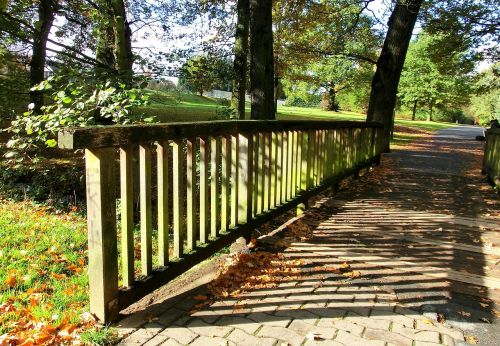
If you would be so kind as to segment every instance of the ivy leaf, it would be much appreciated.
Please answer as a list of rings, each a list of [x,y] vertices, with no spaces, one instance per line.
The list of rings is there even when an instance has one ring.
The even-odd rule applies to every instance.
[[[57,141],[53,139],[50,139],[45,142],[48,147],[56,147],[57,143]]]

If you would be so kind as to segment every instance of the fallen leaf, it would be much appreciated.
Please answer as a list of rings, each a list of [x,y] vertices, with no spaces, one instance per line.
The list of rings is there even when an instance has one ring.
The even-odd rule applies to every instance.
[[[479,343],[478,339],[474,336],[470,335],[471,336],[465,336],[465,341],[470,344],[477,344]]]
[[[471,315],[471,313],[470,312],[462,311],[458,311],[459,314],[465,317],[470,317]]]
[[[317,341],[324,340],[324,339],[320,337],[317,333],[313,332],[309,332],[306,336],[307,339],[313,341]]]
[[[437,313],[437,321],[442,324],[444,324],[446,321],[445,315],[441,313]]]
[[[481,319],[480,317],[480,320],[486,323],[491,324],[491,321],[487,318],[486,317],[482,317]]]
[[[422,321],[423,323],[433,326],[434,324],[431,320],[427,318],[423,318]]]

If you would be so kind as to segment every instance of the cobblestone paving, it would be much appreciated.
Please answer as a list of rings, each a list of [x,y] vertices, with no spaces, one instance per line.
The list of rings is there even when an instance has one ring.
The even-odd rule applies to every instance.
[[[287,257],[304,259],[307,264],[304,269],[325,265],[338,265],[345,261],[362,274],[354,279],[331,273],[311,271],[294,280],[281,282],[277,288],[256,290],[237,297],[215,302],[201,311],[191,312],[198,302],[193,299],[194,294],[204,294],[204,287],[188,294],[169,307],[153,309],[147,319],[130,317],[119,325],[120,334],[128,334],[119,345],[198,345],[202,346],[219,345],[318,346],[341,345],[405,345],[412,346],[435,345],[458,345],[478,339],[480,344],[493,345],[500,335],[493,313],[500,288],[499,262],[500,224],[498,218],[481,216],[477,210],[472,214],[454,212],[443,203],[451,198],[455,203],[466,195],[477,201],[488,194],[488,190],[477,191],[462,181],[458,186],[454,178],[431,169],[418,175],[417,167],[405,167],[404,160],[412,160],[409,153],[397,153],[401,161],[399,173],[405,171],[404,175],[386,176],[387,182],[371,189],[363,187],[364,179],[333,197],[324,197],[302,219],[314,227],[315,237],[308,241],[291,243],[284,253]],[[439,191],[430,182],[434,179],[441,179]],[[425,198],[431,198],[424,207],[419,206]],[[433,150],[440,152],[437,141]],[[412,200],[419,192],[424,195]]]

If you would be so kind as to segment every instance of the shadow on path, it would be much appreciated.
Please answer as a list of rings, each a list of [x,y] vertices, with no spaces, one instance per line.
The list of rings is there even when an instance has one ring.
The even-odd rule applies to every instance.
[[[344,186],[335,196],[325,194],[300,220],[314,229],[314,238],[302,241],[286,240],[285,259],[296,260],[295,274],[285,271],[269,277],[276,285],[214,302],[195,312],[194,294],[205,294],[205,288],[201,287],[160,303],[155,303],[140,314],[133,315],[119,324],[122,333],[133,332],[122,344],[171,345],[375,345],[397,344],[402,345],[437,344],[453,345],[477,339],[481,345],[496,345],[500,332],[496,319],[499,315],[497,303],[500,298],[500,227],[498,198],[480,175],[480,167],[482,144],[473,140],[480,128],[463,126],[440,131],[432,138],[427,138],[385,156],[381,167]],[[348,277],[331,268],[338,268],[345,262],[349,263],[352,275]],[[265,242],[274,244],[279,237],[289,237],[285,231]]]

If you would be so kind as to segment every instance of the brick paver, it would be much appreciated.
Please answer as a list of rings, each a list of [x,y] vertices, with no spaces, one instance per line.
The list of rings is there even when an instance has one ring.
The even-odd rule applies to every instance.
[[[213,303],[197,312],[191,312],[198,302],[189,295],[148,321],[121,341],[120,345],[198,345],[202,346],[245,345],[265,346],[396,345],[458,345],[464,342],[464,325],[468,335],[480,318],[467,319],[469,310],[473,317],[485,301],[476,292],[490,292],[487,287],[477,288],[482,282],[470,283],[466,277],[461,281],[460,273],[469,273],[480,279],[495,271],[500,255],[483,254],[479,242],[495,242],[500,224],[496,219],[482,217],[481,206],[457,211],[447,203],[451,199],[456,204],[467,196],[474,201],[480,200],[489,190],[475,187],[463,177],[460,169],[452,176],[438,170],[443,167],[429,159],[425,169],[413,162],[415,155],[431,152],[438,157],[455,146],[459,152],[463,149],[460,140],[451,139],[447,146],[438,140],[425,147],[424,153],[407,150],[395,154],[395,158],[383,161],[381,171],[389,165],[400,168],[384,173],[385,180],[374,183],[370,176],[362,177],[335,196],[325,196],[304,215],[303,220],[315,228],[314,239],[293,243],[283,252],[287,256],[303,257],[307,268],[300,279],[283,281],[274,289],[260,289]],[[356,278],[348,278],[336,273],[316,274],[310,268],[326,265],[339,265],[345,261],[362,274]],[[467,295],[468,304],[454,308],[455,314],[446,309],[458,293]],[[459,157],[451,155],[447,167],[464,164]],[[493,301],[486,300],[490,309],[495,306]],[[496,271],[489,276],[500,278]],[[437,313],[447,310],[445,317]]]

